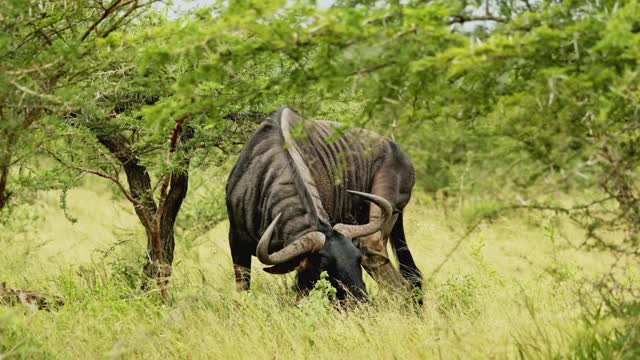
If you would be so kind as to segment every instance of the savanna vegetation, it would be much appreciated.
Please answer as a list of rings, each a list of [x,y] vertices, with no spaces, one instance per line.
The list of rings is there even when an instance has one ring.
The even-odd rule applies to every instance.
[[[177,15],[163,0],[0,0],[0,358],[292,358],[296,357],[453,358],[636,358],[640,356],[640,116],[640,6],[637,1],[536,1],[532,0],[422,1],[218,1],[204,8]],[[333,292],[327,280],[320,281],[308,297],[298,298],[291,289],[292,277],[264,274],[255,264],[252,292],[236,293],[228,247],[224,187],[232,162],[258,122],[285,103],[309,118],[336,119],[348,126],[368,127],[397,141],[413,160],[418,181],[405,217],[408,241],[425,278],[423,307],[415,305],[406,294],[386,291],[367,278],[372,300],[346,309],[332,303]],[[45,303],[33,303],[21,288],[42,295]]]

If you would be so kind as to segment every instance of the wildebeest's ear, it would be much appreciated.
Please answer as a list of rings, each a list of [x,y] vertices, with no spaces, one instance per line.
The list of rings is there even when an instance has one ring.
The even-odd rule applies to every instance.
[[[294,262],[289,261],[284,263],[275,265],[270,267],[263,268],[264,271],[268,273],[275,274],[285,274],[290,272],[294,270],[297,266],[298,265]]]

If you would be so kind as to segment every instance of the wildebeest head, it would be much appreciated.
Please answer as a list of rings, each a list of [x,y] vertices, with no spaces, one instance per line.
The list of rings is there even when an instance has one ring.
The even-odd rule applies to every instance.
[[[343,301],[349,294],[359,300],[366,300],[367,294],[362,277],[361,261],[363,254],[353,243],[354,239],[370,235],[378,231],[392,216],[392,205],[384,198],[371,194],[353,191],[348,192],[372,201],[382,210],[382,217],[371,219],[368,224],[360,225],[353,225],[337,224],[331,229],[324,231],[312,231],[295,240],[282,249],[272,254],[268,253],[269,244],[280,217],[280,214],[272,221],[263,234],[258,244],[257,251],[257,257],[263,264],[279,266],[283,264],[294,265],[287,268],[292,270],[296,266],[290,262],[299,259],[305,259],[308,266],[312,266],[318,271],[327,271],[330,281],[337,291],[337,298]]]

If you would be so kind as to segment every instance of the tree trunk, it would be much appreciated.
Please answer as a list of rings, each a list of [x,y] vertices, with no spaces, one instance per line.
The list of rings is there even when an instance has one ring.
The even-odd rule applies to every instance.
[[[133,207],[141,223],[145,228],[147,236],[147,262],[144,267],[144,273],[152,279],[157,275],[156,266],[158,260],[153,245],[156,232],[153,219],[157,212],[157,205],[153,198],[153,194],[150,176],[146,168],[139,164],[138,158],[131,152],[129,146],[125,137],[118,134],[112,134],[108,135],[103,135],[98,137],[99,142],[107,148],[119,161],[123,165],[129,186],[130,192],[134,199],[139,200],[141,204]],[[170,224],[170,232],[165,229],[169,226],[164,226],[165,231],[160,230],[160,240],[162,245],[164,258],[169,266],[172,264],[174,247],[173,230],[173,224]],[[146,288],[148,284],[142,286]],[[165,222],[161,221],[161,225]]]
[[[7,191],[8,181],[10,169],[11,166],[14,148],[17,140],[17,132],[14,130],[5,130],[3,136],[7,141],[0,157],[0,211],[6,206],[12,192]]]
[[[0,211],[5,207],[11,194],[6,191],[9,171],[9,166],[3,163],[0,167]]]
[[[186,170],[179,174],[172,174],[171,179],[171,187],[166,199],[164,211],[160,220],[159,235],[162,253],[162,259],[167,267],[163,268],[164,274],[158,274],[161,269],[157,265],[158,261],[154,247],[154,242],[153,235],[147,230],[148,241],[147,244],[147,253],[150,255],[144,267],[144,273],[151,279],[156,278],[160,275],[165,279],[171,276],[171,267],[174,257],[175,240],[174,233],[175,222],[183,201],[187,193],[188,187],[188,174]],[[148,284],[143,284],[143,287],[148,287]]]
[[[24,113],[24,118],[20,121],[19,125],[9,126],[2,131],[2,136],[6,141],[0,155],[0,211],[7,205],[8,201],[11,196],[11,192],[7,190],[9,176],[14,154],[20,135],[20,131],[26,131],[31,125],[43,112],[39,109],[35,110],[26,110]],[[5,117],[4,109],[0,107],[0,120],[4,122],[8,121]]]
[[[175,172],[170,175],[168,184],[169,188],[164,197],[161,192],[160,206],[153,200],[153,190],[150,177],[146,168],[139,164],[139,160],[130,150],[126,138],[118,134],[98,136],[98,140],[117,158],[124,168],[132,197],[141,203],[135,206],[135,211],[146,231],[147,237],[147,261],[143,268],[144,272],[148,279],[156,279],[162,291],[166,291],[166,286],[171,275],[171,267],[174,257],[174,250],[175,246],[174,231],[175,222],[181,206],[188,190],[188,175],[189,157],[183,157],[176,166]],[[181,132],[181,122],[176,128],[175,135],[179,138],[173,139],[171,152],[174,153],[178,141],[184,145],[193,135],[193,130],[188,127]],[[149,288],[150,282],[146,281],[142,283],[145,290]],[[161,219],[157,219],[158,208],[162,207]],[[160,244],[160,251],[156,251],[157,240]]]

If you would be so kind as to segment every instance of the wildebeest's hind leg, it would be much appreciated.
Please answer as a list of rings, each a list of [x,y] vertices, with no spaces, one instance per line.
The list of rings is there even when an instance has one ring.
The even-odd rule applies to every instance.
[[[251,265],[251,253],[247,251],[247,247],[242,244],[240,239],[235,231],[230,230],[229,235],[229,241],[234,270],[236,286],[236,291],[250,290]],[[233,229],[232,225],[231,229]]]
[[[399,263],[400,271],[402,275],[411,285],[416,292],[421,292],[422,286],[422,275],[420,271],[417,267],[407,244],[403,226],[403,214],[400,212],[391,232],[391,243]],[[421,304],[421,295],[419,301]]]

